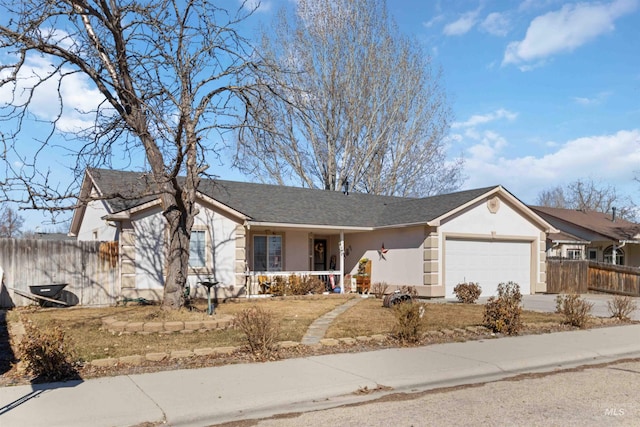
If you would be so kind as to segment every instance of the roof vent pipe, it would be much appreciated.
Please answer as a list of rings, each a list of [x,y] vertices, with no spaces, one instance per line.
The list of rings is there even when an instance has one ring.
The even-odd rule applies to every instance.
[[[344,195],[348,195],[349,193],[349,182],[350,181],[347,180],[343,181],[343,193]]]
[[[615,222],[616,220],[616,207],[612,207],[612,222]]]

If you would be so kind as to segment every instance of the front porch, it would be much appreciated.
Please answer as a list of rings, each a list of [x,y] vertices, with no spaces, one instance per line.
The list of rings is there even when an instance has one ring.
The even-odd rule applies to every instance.
[[[340,293],[349,292],[350,288],[344,290],[342,285],[343,281],[339,272],[330,270],[324,271],[277,271],[265,272],[253,271],[249,273],[247,277],[246,292],[247,297],[258,295],[267,295],[272,293],[272,286],[278,281],[289,281],[291,277],[296,277],[303,280],[307,278],[317,278],[323,285],[323,293]]]
[[[245,231],[246,238],[244,251],[245,259],[244,287],[247,297],[271,293],[272,284],[286,282],[295,277],[301,280],[318,279],[323,285],[314,287],[314,292],[331,293],[351,292],[351,281],[345,284],[345,276],[353,267],[347,258],[350,250],[345,251],[345,230],[329,228],[280,227],[251,224]],[[362,231],[358,229],[349,232]]]

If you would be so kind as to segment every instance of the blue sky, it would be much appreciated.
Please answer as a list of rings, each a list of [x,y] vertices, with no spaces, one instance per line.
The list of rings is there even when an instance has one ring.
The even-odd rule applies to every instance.
[[[613,185],[621,192],[640,202],[640,184],[633,179],[640,169],[640,0],[584,1],[540,0],[505,1],[443,0],[389,0],[388,9],[403,33],[413,36],[443,70],[443,80],[455,117],[448,139],[450,157],[463,155],[466,161],[464,189],[501,184],[526,203],[534,203],[541,190],[584,178]],[[295,7],[295,0],[263,0],[257,12],[244,27],[249,32],[258,21],[268,24],[281,6]],[[83,97],[74,90],[75,104],[82,107],[96,101],[95,93],[88,87],[82,91]],[[249,180],[230,169],[228,162],[214,171],[223,179]],[[33,229],[40,223],[38,215],[21,212],[28,220],[25,229]],[[43,94],[42,113],[46,117],[47,101]],[[66,161],[60,153],[59,163]]]
[[[461,151],[467,159],[465,188],[500,183],[526,202],[533,203],[541,190],[581,178],[588,178],[614,185],[622,192],[634,196],[640,188],[634,177],[640,163],[640,66],[639,46],[640,8],[638,0],[624,0],[597,2],[579,2],[534,0],[530,1],[466,1],[418,2],[389,2],[390,10],[404,29],[418,38],[442,66],[456,118],[451,130],[451,152]]]
[[[640,170],[640,0],[588,1],[537,0],[508,1],[447,0],[394,0],[387,3],[389,11],[403,32],[419,41],[424,49],[443,70],[443,79],[455,117],[449,137],[449,155],[454,156],[462,154],[466,160],[464,189],[501,184],[526,203],[534,203],[542,190],[581,179],[591,179],[603,185],[614,185],[620,194],[628,195],[639,202],[640,184],[633,179]],[[258,17],[267,21],[280,6],[296,4],[289,0],[262,1]]]
[[[550,0],[520,1],[450,1],[414,2],[389,2],[390,10],[402,28],[419,39],[442,67],[456,118],[451,130],[451,153],[462,152],[466,160],[466,188],[497,184],[501,184],[527,203],[533,203],[541,190],[581,178],[589,178],[615,185],[620,191],[633,195],[639,188],[633,178],[640,162],[640,58],[638,54],[640,19],[638,0],[574,2]]]

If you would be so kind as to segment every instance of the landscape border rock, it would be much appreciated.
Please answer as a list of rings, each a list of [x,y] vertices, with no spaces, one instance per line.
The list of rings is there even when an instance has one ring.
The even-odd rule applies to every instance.
[[[142,322],[138,321],[122,321],[112,317],[102,319],[102,329],[114,334],[120,333],[129,334],[167,333],[182,332],[186,333],[197,331],[222,330],[235,328],[234,317],[230,315],[227,315],[222,317],[200,321],[169,321],[165,322],[157,321]]]

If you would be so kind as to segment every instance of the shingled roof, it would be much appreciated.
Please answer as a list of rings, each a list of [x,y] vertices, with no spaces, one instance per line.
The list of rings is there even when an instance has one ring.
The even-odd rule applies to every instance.
[[[620,218],[613,219],[611,214],[593,211],[530,206],[532,210],[541,216],[555,227],[561,230],[566,230],[568,226],[572,226],[572,234],[580,238],[588,240],[595,240],[593,233],[597,234],[607,240],[627,241],[632,240],[638,240],[640,232],[640,225]]]
[[[471,201],[496,188],[495,186],[424,198],[407,198],[354,193],[346,195],[340,192],[284,186],[220,180],[202,179],[199,189],[201,193],[246,216],[253,222],[352,227],[374,227],[426,223],[443,215]],[[112,213],[118,213],[157,199],[157,191],[149,174],[103,169],[89,169],[88,173],[103,197],[111,197],[106,200]]]

